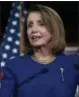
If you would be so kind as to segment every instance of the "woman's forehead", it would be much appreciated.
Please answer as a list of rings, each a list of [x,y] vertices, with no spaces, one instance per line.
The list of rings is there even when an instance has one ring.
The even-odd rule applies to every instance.
[[[40,12],[30,12],[28,15],[27,19],[28,21],[31,20],[39,20],[37,19],[42,20],[43,20],[42,15]]]

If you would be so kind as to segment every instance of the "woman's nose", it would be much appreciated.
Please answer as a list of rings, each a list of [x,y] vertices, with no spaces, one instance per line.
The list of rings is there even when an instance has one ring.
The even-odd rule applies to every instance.
[[[37,28],[38,29],[36,25],[35,24],[32,28],[32,32],[37,32]]]

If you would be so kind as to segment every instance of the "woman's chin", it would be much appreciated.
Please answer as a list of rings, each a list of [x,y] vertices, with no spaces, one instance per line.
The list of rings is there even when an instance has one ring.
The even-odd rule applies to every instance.
[[[32,44],[32,47],[39,47],[43,46],[43,44]]]

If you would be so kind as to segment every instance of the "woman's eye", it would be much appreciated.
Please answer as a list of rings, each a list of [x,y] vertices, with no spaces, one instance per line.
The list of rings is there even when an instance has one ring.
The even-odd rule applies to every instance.
[[[38,22],[39,26],[45,26],[44,22],[40,20]]]
[[[45,24],[41,22],[42,23],[38,23],[39,26],[45,26]]]
[[[44,23],[41,23],[38,25],[43,26],[44,26]]]
[[[32,24],[28,24],[27,27],[28,28],[32,27]]]

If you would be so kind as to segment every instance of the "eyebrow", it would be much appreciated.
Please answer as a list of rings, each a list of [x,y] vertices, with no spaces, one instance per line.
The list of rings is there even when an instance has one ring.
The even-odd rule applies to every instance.
[[[33,21],[31,20],[26,22],[28,23],[27,24],[31,23],[32,25]],[[42,20],[38,20],[36,21],[40,23],[41,22],[45,22]]]

